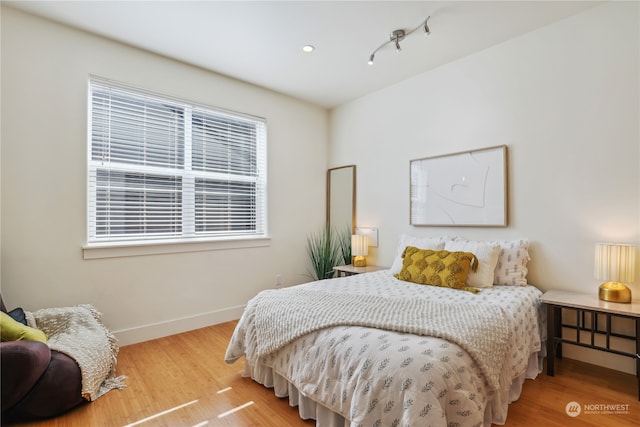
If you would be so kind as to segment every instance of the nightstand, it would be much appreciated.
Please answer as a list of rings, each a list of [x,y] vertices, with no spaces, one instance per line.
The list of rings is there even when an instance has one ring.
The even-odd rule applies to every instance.
[[[555,357],[562,358],[562,344],[569,344],[634,358],[636,362],[636,374],[638,382],[638,400],[640,400],[640,300],[635,300],[630,303],[615,303],[600,300],[596,294],[587,294],[565,291],[546,291],[540,300],[547,305],[547,375],[553,376]],[[628,335],[611,332],[611,321],[612,317],[632,319],[635,324],[635,335]],[[635,341],[635,353],[626,352],[611,348],[610,343],[612,337],[619,339]],[[575,325],[564,324],[562,320],[562,309],[575,311]],[[563,337],[563,328],[576,330],[575,339]],[[599,338],[600,343],[596,343],[596,337]],[[604,317],[604,326],[600,320]],[[585,334],[588,339],[583,339]],[[600,342],[604,341],[604,345]]]
[[[363,267],[356,267],[350,264],[351,265],[342,265],[334,267],[333,270],[337,272],[337,277],[343,277],[365,273],[373,272],[387,269],[389,268],[383,267],[370,265]]]

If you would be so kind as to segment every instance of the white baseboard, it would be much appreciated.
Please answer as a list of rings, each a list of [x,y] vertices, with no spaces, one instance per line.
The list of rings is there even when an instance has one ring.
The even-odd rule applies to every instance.
[[[124,346],[193,330],[233,320],[239,319],[244,311],[245,305],[210,312],[153,324],[127,329],[116,331],[112,331],[118,340],[119,346]]]

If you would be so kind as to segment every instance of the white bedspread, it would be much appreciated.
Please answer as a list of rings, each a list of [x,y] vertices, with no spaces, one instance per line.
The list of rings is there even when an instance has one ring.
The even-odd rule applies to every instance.
[[[284,347],[247,359],[257,381],[264,383],[264,368],[272,369],[275,374],[282,375],[304,395],[348,419],[351,426],[369,425],[478,426],[504,421],[512,381],[523,376],[531,355],[540,350],[543,327],[539,299],[541,292],[533,287],[494,287],[473,295],[469,292],[411,284],[394,279],[388,270],[374,273],[310,283],[281,291],[268,292],[285,296],[299,288],[302,296],[334,294],[345,301],[353,301],[359,297],[366,301],[373,294],[398,300],[435,301],[437,306],[448,305],[486,307],[486,312],[505,313],[500,320],[508,330],[507,339],[499,347],[502,351],[502,370],[495,387],[475,359],[460,346],[443,339],[358,326],[342,326],[320,329],[295,339]],[[247,352],[248,343],[255,339],[254,310],[248,308],[236,329],[227,351],[226,360],[232,363]],[[302,304],[305,313],[313,318],[317,314],[312,301]],[[277,322],[272,324],[272,329],[281,329]],[[425,325],[430,316],[424,315]],[[402,310],[393,304],[393,310]]]

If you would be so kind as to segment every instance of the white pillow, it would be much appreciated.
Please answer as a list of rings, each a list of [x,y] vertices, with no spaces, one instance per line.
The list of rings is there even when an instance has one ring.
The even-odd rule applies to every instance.
[[[494,273],[500,252],[500,246],[494,243],[492,244],[481,241],[470,241],[462,239],[455,239],[457,240],[445,242],[445,250],[452,252],[460,251],[473,253],[478,260],[478,266],[476,271],[470,270],[466,281],[467,286],[479,288],[489,288],[493,286],[494,280]]]
[[[403,262],[402,255],[407,246],[413,246],[421,249],[442,250],[445,246],[445,242],[444,238],[438,237],[435,238],[431,237],[420,237],[403,234],[399,238],[396,252],[393,264],[391,267],[391,273],[395,275],[401,272]]]
[[[527,286],[527,272],[528,274],[527,263],[531,260],[528,252],[529,242],[527,239],[519,239],[521,240],[505,241],[501,240],[491,241],[487,241],[487,243],[498,244],[501,248],[495,271],[494,284],[498,285]]]

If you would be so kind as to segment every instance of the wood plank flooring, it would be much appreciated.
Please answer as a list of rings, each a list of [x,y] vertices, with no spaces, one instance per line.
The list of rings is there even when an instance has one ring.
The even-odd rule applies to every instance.
[[[128,375],[127,387],[124,391],[113,390],[92,403],[83,405],[60,417],[39,422],[14,424],[20,426],[55,427],[96,426],[189,427],[222,426],[236,427],[269,426],[313,426],[316,422],[300,420],[297,409],[290,407],[287,400],[275,397],[273,391],[241,376],[243,361],[229,366],[222,360],[236,321],[222,324],[121,348],[118,365],[118,375]],[[555,377],[548,377],[543,373],[535,380],[526,380],[520,400],[510,405],[506,427],[553,426],[608,427],[636,427],[640,425],[640,403],[637,399],[637,384],[634,376],[566,359],[557,362]],[[585,414],[584,404],[615,404],[628,405],[628,414]],[[571,400],[583,404],[583,413],[575,417],[569,417],[564,409]]]

